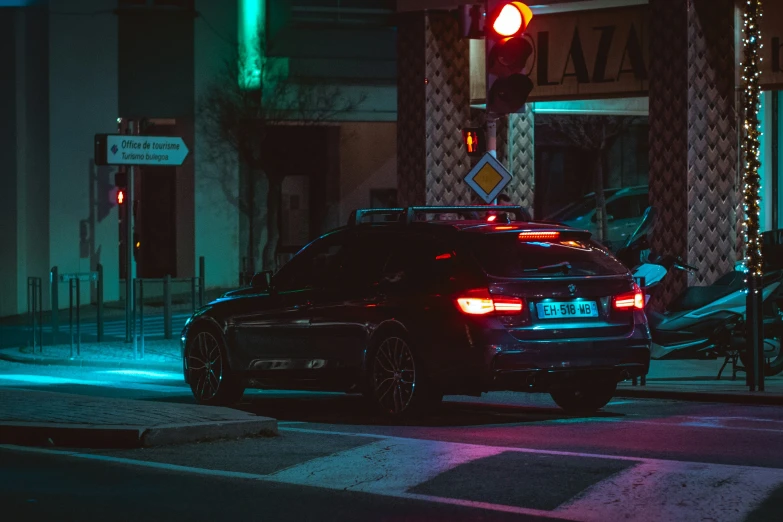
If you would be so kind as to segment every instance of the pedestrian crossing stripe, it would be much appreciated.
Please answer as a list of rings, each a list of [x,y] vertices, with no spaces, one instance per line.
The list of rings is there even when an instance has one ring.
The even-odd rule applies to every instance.
[[[620,520],[631,522],[656,522],[688,520],[710,520],[720,522],[743,522],[750,513],[783,484],[783,469],[666,460],[637,457],[458,443],[361,433],[348,433],[304,428],[280,427],[278,431],[371,438],[373,442],[266,474],[209,469],[106,455],[0,445],[0,447],[20,451],[59,454],[65,456],[210,476],[316,487],[333,490],[357,492],[544,518],[580,522],[602,522]],[[417,486],[463,465],[510,452],[534,455],[570,457],[576,459],[601,459],[607,461],[624,461],[630,464],[624,470],[597,482],[552,509],[541,509],[460,498],[446,494],[438,496],[412,492]],[[497,477],[502,481],[520,489],[553,486],[525,482],[525,469],[516,469],[513,476]],[[552,477],[555,485],[569,477]]]
[[[685,520],[741,521],[776,488],[783,486],[783,470],[743,466],[673,461],[647,458],[493,446],[382,436],[382,440],[297,465],[272,474],[266,479],[278,482],[417,499],[513,513],[584,522],[602,522],[618,520],[647,522]],[[410,492],[414,487],[463,464],[507,452],[626,461],[632,465],[617,474],[599,482],[552,510],[545,510],[442,496],[424,495]],[[329,432],[302,428],[280,427],[280,431],[319,433],[334,435],[379,437],[379,435]],[[519,487],[524,488],[532,485],[520,482]]]

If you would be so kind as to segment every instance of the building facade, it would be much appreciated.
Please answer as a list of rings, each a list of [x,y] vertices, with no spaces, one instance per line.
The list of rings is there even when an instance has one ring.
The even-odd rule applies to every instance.
[[[137,186],[138,277],[193,277],[200,257],[205,257],[207,287],[235,288],[246,249],[246,224],[236,206],[242,177],[240,165],[214,165],[206,158],[202,100],[209,87],[225,73],[226,64],[252,40],[262,37],[269,58],[284,63],[291,77],[335,86],[359,101],[350,113],[333,115],[317,134],[268,140],[284,160],[286,179],[283,187],[281,252],[292,252],[323,231],[346,221],[352,208],[382,203],[396,197],[396,42],[394,1],[373,0],[368,2],[231,0],[6,0],[0,2],[0,61],[4,69],[0,82],[0,260],[0,317],[27,311],[27,277],[42,277],[45,310],[50,303],[48,278],[52,267],[57,266],[60,273],[84,273],[103,266],[105,301],[119,300],[122,292],[121,232],[114,179],[117,168],[94,165],[94,134],[118,132],[117,118],[148,120],[144,133],[182,137],[191,152],[182,167],[138,168]],[[82,303],[95,299],[95,285],[83,285]],[[68,306],[68,290],[63,287],[57,306]]]

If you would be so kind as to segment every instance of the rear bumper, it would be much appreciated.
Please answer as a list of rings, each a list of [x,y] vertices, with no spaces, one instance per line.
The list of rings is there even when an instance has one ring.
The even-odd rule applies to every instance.
[[[649,369],[650,359],[650,340],[629,338],[620,340],[554,342],[544,343],[519,343],[512,345],[490,345],[484,347],[485,366],[484,385],[487,390],[548,391],[565,380],[572,381],[576,379],[611,379],[618,381],[646,375]]]

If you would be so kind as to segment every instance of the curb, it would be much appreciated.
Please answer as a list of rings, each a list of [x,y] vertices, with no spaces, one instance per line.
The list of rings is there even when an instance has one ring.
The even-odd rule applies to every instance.
[[[636,398],[667,399],[683,401],[726,403],[761,405],[773,405],[778,406],[783,405],[783,395],[766,392],[744,392],[736,393],[726,392],[684,391],[660,389],[647,389],[637,387],[633,389],[623,388],[618,388],[613,397]]]
[[[0,349],[0,360],[3,360],[16,363],[47,366],[61,366],[82,367],[105,368],[120,368],[143,369],[177,370],[181,369],[181,363],[176,361],[168,362],[160,362],[156,361],[144,362],[136,360],[109,360],[105,361],[84,359],[63,359],[28,357],[10,354],[4,349]]]
[[[0,422],[0,444],[9,444],[23,446],[64,447],[102,449],[130,449],[199,442],[220,439],[259,436],[276,436],[278,432],[277,420],[266,417],[247,420],[164,425],[152,427],[111,425],[103,426],[72,424]]]

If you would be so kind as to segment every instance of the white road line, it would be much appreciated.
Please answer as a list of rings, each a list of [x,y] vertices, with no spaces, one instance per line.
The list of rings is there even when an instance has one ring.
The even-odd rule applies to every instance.
[[[301,463],[268,475],[216,470],[66,451],[10,446],[0,446],[12,450],[52,454],[181,472],[315,487],[336,490],[359,491],[383,496],[425,501],[511,513],[587,522],[618,520],[648,522],[710,519],[719,522],[741,521],[777,487],[783,484],[783,470],[733,465],[722,465],[622,456],[445,442],[385,435],[290,428],[280,428],[280,431],[356,436],[378,439],[372,443]],[[631,461],[637,465],[597,483],[577,496],[551,511],[459,499],[409,493],[411,488],[462,464],[509,451],[524,453]]]
[[[644,462],[593,486],[571,501],[557,508],[555,512],[591,522],[603,522],[613,520],[683,521],[706,520],[717,522],[740,522],[777,487],[783,483],[783,471],[774,469],[682,462],[661,462]]]
[[[411,439],[391,439],[385,438],[380,441],[313,460],[273,473],[268,479],[279,482],[312,486],[327,484],[334,489],[379,493],[393,492],[401,495],[409,489],[459,465],[478,459],[499,454],[503,449],[486,446]]]

